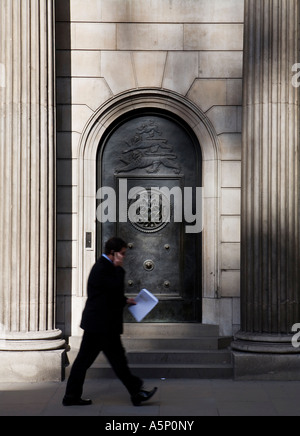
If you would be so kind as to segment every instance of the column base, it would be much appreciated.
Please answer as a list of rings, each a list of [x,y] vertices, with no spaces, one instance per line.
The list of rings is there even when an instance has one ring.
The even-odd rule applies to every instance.
[[[290,355],[269,354],[249,353],[245,353],[233,351],[234,379],[237,380],[283,381],[300,381],[300,354]]]
[[[41,351],[0,351],[0,382],[36,382],[61,381],[64,379],[65,357],[65,352],[64,348],[59,350]]]
[[[6,332],[3,330],[0,335],[0,382],[31,382],[60,381],[64,379],[66,353],[65,346],[65,340],[61,338],[61,330],[55,330],[32,332]]]
[[[44,331],[30,332],[8,332],[4,330],[0,332],[0,350],[5,351],[25,351],[54,350],[64,348],[65,344],[65,340],[61,338],[62,332],[57,329],[55,330]]]
[[[255,334],[240,332],[235,335],[234,340],[231,345],[233,352],[234,380],[264,380],[269,381],[274,380],[289,381],[300,381],[300,353],[299,348],[292,347],[292,335]]]

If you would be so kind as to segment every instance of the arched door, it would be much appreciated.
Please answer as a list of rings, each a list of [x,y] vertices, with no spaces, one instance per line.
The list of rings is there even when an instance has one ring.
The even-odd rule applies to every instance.
[[[201,233],[199,223],[201,211],[199,192],[196,188],[202,186],[201,173],[202,163],[200,146],[190,128],[177,118],[167,113],[149,110],[142,112],[132,113],[117,121],[100,143],[97,160],[97,189],[101,188],[97,196],[97,256],[101,255],[104,242],[113,235],[118,235],[128,242],[129,246],[125,262],[126,276],[126,294],[134,296],[144,287],[157,296],[160,302],[145,320],[149,322],[201,322]],[[131,322],[129,313],[125,321]]]

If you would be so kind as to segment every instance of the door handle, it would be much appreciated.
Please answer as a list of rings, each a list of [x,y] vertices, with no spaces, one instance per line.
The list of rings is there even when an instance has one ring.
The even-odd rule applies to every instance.
[[[145,270],[148,271],[152,271],[154,268],[154,262],[151,260],[146,260],[143,265]]]

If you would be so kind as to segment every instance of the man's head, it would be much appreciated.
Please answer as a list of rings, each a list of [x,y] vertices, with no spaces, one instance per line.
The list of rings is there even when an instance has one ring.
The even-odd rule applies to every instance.
[[[106,242],[105,247],[105,254],[108,255],[113,255],[116,251],[117,253],[125,250],[126,252],[127,244],[125,241],[118,237],[112,237]]]

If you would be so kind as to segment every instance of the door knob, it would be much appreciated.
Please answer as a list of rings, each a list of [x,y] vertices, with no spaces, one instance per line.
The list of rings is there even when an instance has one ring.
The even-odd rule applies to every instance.
[[[134,282],[132,280],[128,280],[128,286],[133,286]]]
[[[152,271],[154,268],[154,262],[151,260],[146,260],[143,265],[145,270],[148,271]]]
[[[164,287],[167,288],[171,287],[170,286],[170,282],[169,281],[165,281],[164,283]]]

